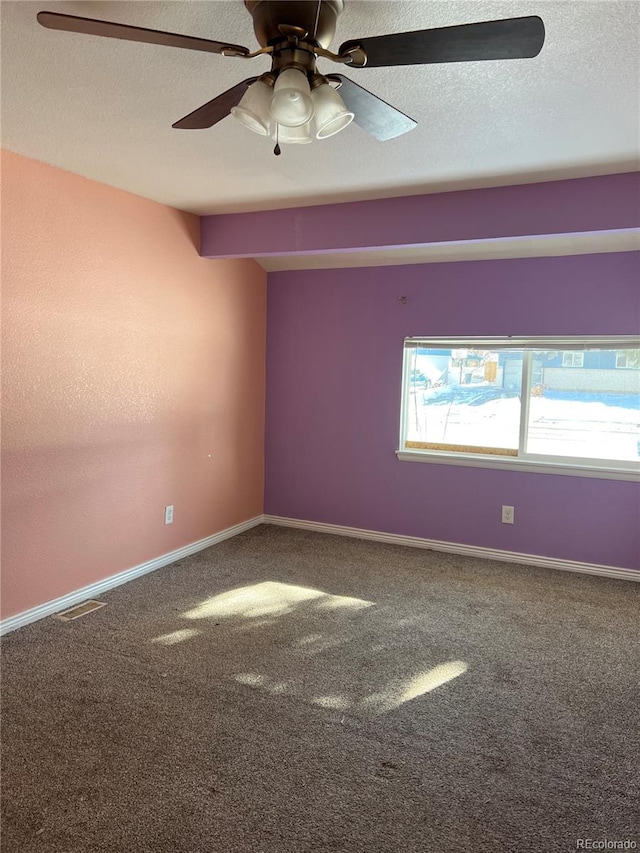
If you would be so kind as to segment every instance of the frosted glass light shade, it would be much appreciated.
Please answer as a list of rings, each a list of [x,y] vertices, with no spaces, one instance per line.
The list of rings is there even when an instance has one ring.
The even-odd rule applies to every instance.
[[[279,124],[289,128],[302,126],[310,120],[313,114],[313,103],[311,97],[309,84],[306,75],[294,68],[288,68],[281,72],[275,82],[271,104],[271,113],[275,121]]]
[[[270,107],[273,94],[273,89],[263,81],[257,79],[247,90],[238,105],[231,109],[232,116],[249,129],[261,135],[269,135],[271,120]]]
[[[319,86],[312,91],[311,96],[314,108],[314,113],[316,128],[316,138],[321,139],[327,138],[339,132],[349,125],[354,118],[354,113],[349,111],[337,91],[330,85],[326,83]]]
[[[305,124],[297,127],[288,127],[281,125],[276,125],[277,129],[277,136],[275,128],[272,131],[272,138],[280,143],[287,144],[295,143],[296,144],[304,144],[312,142],[311,129],[311,121]]]

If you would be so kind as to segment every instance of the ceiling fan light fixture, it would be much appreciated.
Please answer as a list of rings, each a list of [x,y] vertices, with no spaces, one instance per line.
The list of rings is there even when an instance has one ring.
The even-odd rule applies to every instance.
[[[233,107],[230,111],[234,118],[247,128],[261,135],[269,135],[271,121],[270,107],[274,89],[262,80],[258,80],[249,87],[237,106]]]
[[[275,128],[272,132],[272,138],[280,143],[287,144],[306,144],[312,142],[311,125],[311,121],[305,124],[297,127],[289,127],[281,125],[276,125],[277,134]]]
[[[313,89],[311,96],[314,108],[314,115],[316,127],[316,138],[325,139],[339,132],[348,126],[354,118],[354,113],[348,110],[344,102],[336,90],[328,83],[324,83]]]
[[[336,31],[336,22],[344,7],[344,0],[317,0],[313,3],[300,0],[243,0],[251,16],[260,49],[252,51],[247,47],[221,41],[43,10],[36,14],[37,23],[46,28],[91,36],[201,51],[241,59],[271,56],[271,70],[258,77],[245,79],[175,122],[172,127],[183,131],[210,128],[231,113],[244,126],[258,134],[268,136],[274,130],[285,138],[289,129],[305,128],[298,133],[289,133],[289,141],[306,142],[310,123],[315,113],[316,138],[323,139],[335,135],[354,119],[361,128],[380,141],[396,138],[416,127],[418,122],[341,74],[326,77],[315,71],[318,57],[355,68],[377,68],[448,63],[527,59],[539,55],[545,40],[545,26],[541,18],[535,15],[419,30],[348,40],[334,53],[328,49]],[[328,83],[337,81],[347,105]],[[274,154],[281,154],[280,147],[276,144]]]
[[[271,113],[275,121],[280,125],[291,128],[307,124],[312,117],[314,108],[311,96],[309,83],[305,74],[296,68],[286,68],[280,73],[275,82],[271,104]]]

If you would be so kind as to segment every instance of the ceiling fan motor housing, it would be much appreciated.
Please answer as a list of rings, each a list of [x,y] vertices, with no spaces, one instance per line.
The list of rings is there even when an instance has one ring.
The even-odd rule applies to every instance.
[[[344,7],[344,0],[321,0],[320,4],[306,0],[244,0],[246,7],[253,19],[255,36],[262,48],[283,39],[283,32],[279,27],[296,28],[309,36],[309,40],[317,43],[323,48],[327,49],[335,34],[337,19]]]

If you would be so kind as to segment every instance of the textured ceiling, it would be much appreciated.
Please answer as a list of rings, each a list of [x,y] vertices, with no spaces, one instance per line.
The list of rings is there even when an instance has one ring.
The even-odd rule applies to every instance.
[[[46,9],[255,46],[251,18],[240,0],[228,2],[2,2],[2,147],[176,207],[202,214],[409,194],[455,188],[637,170],[640,128],[640,3],[609,0],[456,0],[452,2],[346,1],[332,48],[349,38],[525,15],[541,15],[548,35],[540,57],[527,60],[348,70],[344,73],[418,120],[418,129],[387,143],[378,142],[353,125],[335,137],[305,146],[289,146],[276,158],[268,141],[244,129],[230,117],[208,131],[173,131],[171,123],[247,76],[269,69],[265,56],[249,61],[169,48],[45,30],[36,23],[36,11]],[[319,70],[345,70],[321,59]]]

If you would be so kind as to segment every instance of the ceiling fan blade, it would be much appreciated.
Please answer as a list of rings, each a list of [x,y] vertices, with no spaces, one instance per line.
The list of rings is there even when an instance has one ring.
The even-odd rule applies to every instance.
[[[221,53],[227,51],[232,55],[245,55],[250,53],[248,48],[224,42],[213,41],[206,39],[105,21],[45,11],[37,13],[37,21],[46,28],[118,39],[203,51],[211,53]]]
[[[385,141],[399,136],[411,130],[417,126],[416,122],[377,96],[340,74],[327,75],[329,80],[339,80],[341,84],[339,93],[348,109],[355,114],[354,122],[379,141]]]
[[[238,104],[248,88],[258,78],[252,77],[240,83],[188,114],[171,126],[176,129],[204,129],[212,126],[227,116],[232,108]]]
[[[366,54],[366,67],[373,67],[521,58],[535,57],[543,46],[545,34],[544,24],[538,16],[531,16],[402,33],[392,34],[358,40],[350,40],[341,45],[339,52],[341,56],[353,49],[362,48]],[[362,67],[356,55],[353,67]]]

